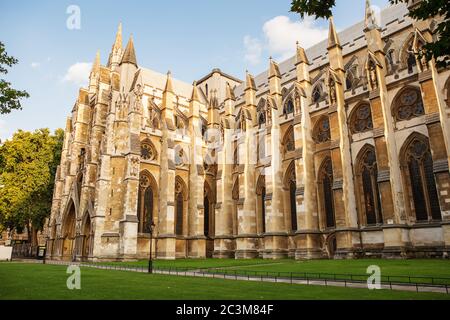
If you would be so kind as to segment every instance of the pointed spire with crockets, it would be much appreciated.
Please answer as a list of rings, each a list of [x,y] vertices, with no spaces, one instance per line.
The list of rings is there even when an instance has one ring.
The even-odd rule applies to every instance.
[[[167,78],[164,92],[167,92],[174,93],[173,91],[172,78],[171,71],[168,71],[167,74]]]
[[[193,89],[191,99],[191,101],[195,101],[197,102],[201,101],[199,99],[197,84],[197,83],[195,80],[193,84]]]
[[[121,65],[127,63],[132,64],[137,67],[137,62],[134,45],[133,38],[131,35],[122,58]]]
[[[113,52],[116,52],[122,49],[122,23],[119,23],[119,24],[115,40],[113,47]]]
[[[270,63],[269,74],[269,78],[276,77],[281,78],[281,75],[278,64],[270,57]]]
[[[329,22],[329,29],[328,44],[328,48],[332,48],[336,46],[340,46],[340,42],[338,37],[334,23],[334,21],[333,17],[330,17]]]
[[[297,42],[296,57],[296,64],[305,63],[305,64],[309,64],[309,62],[307,58],[306,53],[304,49],[304,48],[299,45],[299,42]]]
[[[93,64],[91,73],[96,74],[98,74],[100,71],[100,52],[101,51],[97,50],[96,56]]]
[[[254,79],[252,75],[247,71],[246,72],[246,90],[250,89],[252,90],[256,90],[255,80]]]
[[[228,83],[230,82],[227,82],[226,87],[226,99],[224,100],[235,100],[234,90],[232,89],[230,84]]]

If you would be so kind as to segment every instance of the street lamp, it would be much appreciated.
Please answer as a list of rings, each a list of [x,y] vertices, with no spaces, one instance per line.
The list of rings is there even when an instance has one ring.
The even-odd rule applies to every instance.
[[[153,262],[152,251],[152,247],[153,233],[155,226],[154,222],[152,220],[150,227],[150,241],[149,260],[148,269],[148,273],[151,274],[153,273]]]

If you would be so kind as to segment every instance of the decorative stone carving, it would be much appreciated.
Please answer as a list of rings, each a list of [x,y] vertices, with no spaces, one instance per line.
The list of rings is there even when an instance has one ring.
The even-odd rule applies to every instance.
[[[130,175],[134,177],[137,177],[139,174],[140,165],[140,161],[139,157],[135,156],[133,156],[132,158],[131,156],[130,162],[131,166],[130,167]]]

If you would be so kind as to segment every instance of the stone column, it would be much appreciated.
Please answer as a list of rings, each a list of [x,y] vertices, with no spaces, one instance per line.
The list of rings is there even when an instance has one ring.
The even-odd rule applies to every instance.
[[[233,234],[233,222],[232,213],[233,209],[232,188],[232,179],[233,157],[232,138],[234,126],[233,111],[235,99],[233,91],[228,83],[226,89],[225,109],[222,115],[221,127],[223,143],[222,150],[218,152],[218,166],[217,197],[215,225],[214,258],[230,258],[234,257],[234,252],[235,246]]]
[[[381,38],[381,30],[376,24],[370,24],[366,15],[366,25],[365,34],[369,52],[366,66],[367,78],[369,85],[369,96],[371,108],[378,172],[378,184],[382,206],[384,242],[385,246],[383,252],[383,257],[400,256],[406,256],[409,239],[409,233],[406,228],[406,214],[399,159],[397,151],[393,118],[387,95],[385,55],[383,51],[384,43]]]
[[[189,124],[191,135],[190,162],[189,181],[189,216],[188,221],[189,225],[188,232],[188,256],[191,258],[206,258],[206,238],[204,234],[204,185],[205,183],[203,163],[204,161],[203,156],[202,123],[200,117],[200,103],[198,95],[196,83],[194,83],[190,106],[190,111]]]
[[[279,110],[282,104],[281,87],[281,76],[278,65],[271,59],[269,73],[269,82],[270,94],[267,98],[267,112],[270,128],[270,134],[267,134],[267,145],[270,146],[271,163],[269,168],[266,168],[266,187],[267,191],[266,202],[266,225],[264,258],[274,259],[288,257],[288,240],[287,231],[285,223],[285,211],[283,207],[282,165],[281,160],[281,133],[279,121]]]
[[[157,257],[163,259],[175,259],[176,253],[175,217],[175,154],[173,136],[173,132],[175,128],[173,121],[174,117],[174,102],[175,96],[173,92],[171,76],[169,71],[165,90],[163,94],[162,117],[163,122],[162,133],[162,137],[160,165],[160,181],[159,190],[160,194],[159,209],[159,220],[157,228],[158,237],[157,248]]]
[[[320,235],[318,225],[318,213],[315,183],[314,158],[314,142],[312,139],[312,131],[308,97],[310,96],[311,88],[310,78],[308,69],[309,63],[305,52],[303,48],[298,47],[296,56],[297,82],[295,86],[294,132],[296,153],[298,156],[296,160],[297,198],[297,204],[298,230],[296,233],[296,246],[295,259],[314,259],[322,257],[322,252],[320,244]]]
[[[333,167],[334,182],[333,187],[335,215],[336,221],[336,232],[337,248],[336,257],[351,257],[355,255],[356,247],[359,243],[358,224],[353,176],[351,163],[352,163],[345,106],[343,81],[345,72],[344,73],[342,49],[331,17],[330,24],[328,51],[330,65],[328,76],[329,101],[330,107],[329,115],[331,135],[331,155]]]

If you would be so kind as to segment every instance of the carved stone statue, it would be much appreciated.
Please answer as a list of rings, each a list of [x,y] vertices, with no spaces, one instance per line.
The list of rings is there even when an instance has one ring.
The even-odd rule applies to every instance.
[[[335,105],[337,101],[336,84],[334,80],[332,79],[330,79],[329,82],[329,93],[330,103],[331,105]]]

